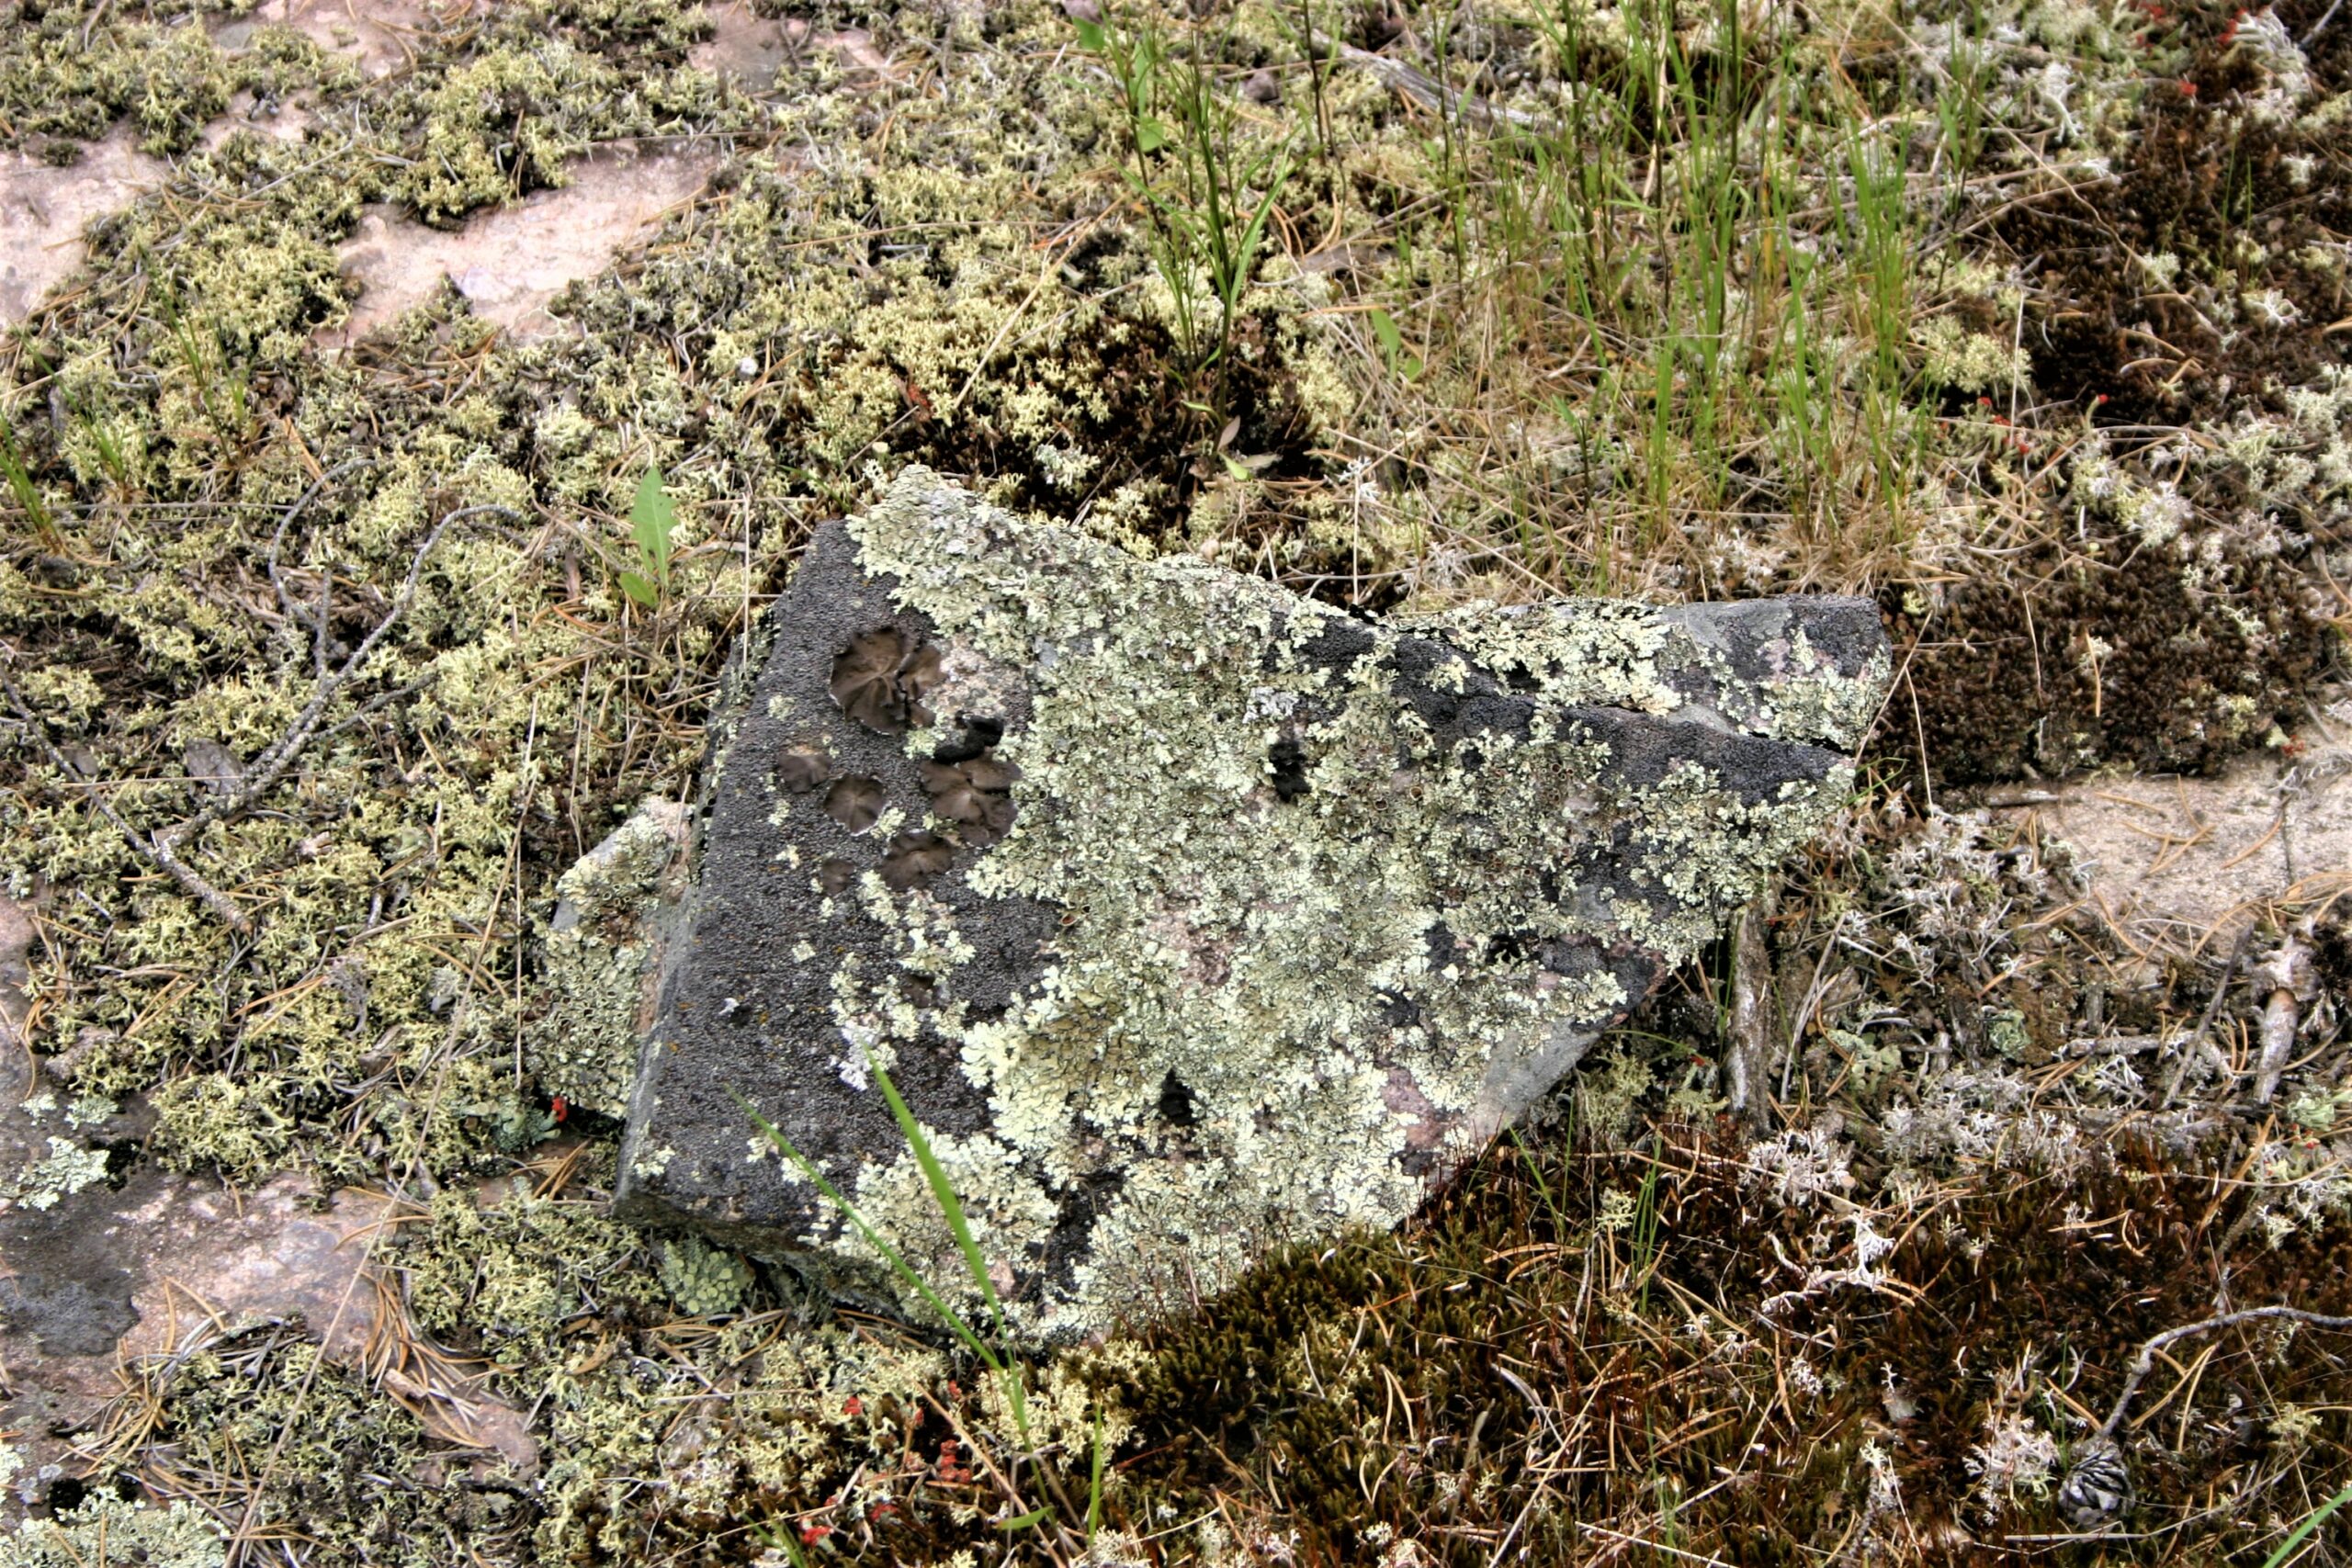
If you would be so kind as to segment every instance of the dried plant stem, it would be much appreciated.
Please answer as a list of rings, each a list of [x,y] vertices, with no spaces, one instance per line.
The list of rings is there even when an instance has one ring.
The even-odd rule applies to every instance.
[[[399,594],[387,613],[338,669],[322,676],[314,694],[285,735],[259,756],[243,784],[220,801],[156,836],[158,845],[174,849],[212,824],[239,815],[268,793],[293,765],[314,735],[332,702],[364,669],[370,657],[413,602],[426,560],[453,525],[475,516],[494,513],[520,522],[524,519],[510,508],[486,504],[457,509],[441,518],[413,558]]]
[[[2236,970],[2251,940],[2255,925],[2251,920],[2242,931],[2225,964],[2208,1005],[2196,1028],[2182,1046],[2180,1055],[2165,1088],[2160,1107],[2167,1109],[2174,1103],[2194,1055],[2200,1047],[2222,1007]]]
[[[2123,1385],[2106,1420],[2094,1436],[2113,1441],[2141,1385],[2152,1371],[2156,1356],[2170,1344],[2186,1337],[2253,1321],[2285,1320],[2329,1329],[2352,1329],[2352,1317],[2324,1314],[2291,1306],[2273,1305],[2227,1313],[2164,1331],[2144,1342],[2134,1358]]]
[[[1741,911],[1735,925],[1733,938],[1729,1037],[1724,1063],[1730,1110],[1754,1130],[1762,1132],[1768,1117],[1769,1098],[1764,1082],[1767,1036],[1767,1006],[1771,973],[1763,928],[1777,899],[1777,889],[1770,889]]]
[[[138,852],[164,871],[239,935],[251,934],[253,921],[236,904],[187,865],[177,852],[209,826],[240,816],[266,795],[290,770],[319,730],[334,700],[363,672],[369,659],[413,603],[426,561],[451,526],[478,515],[495,514],[521,522],[520,514],[503,506],[485,504],[455,509],[436,524],[413,558],[401,591],[389,610],[340,667],[329,671],[324,664],[326,595],[322,589],[318,614],[316,659],[321,672],[314,694],[285,734],[258,757],[243,781],[225,796],[182,821],[150,834],[133,828],[100,793],[95,781],[86,781],[92,803]],[[21,720],[60,773],[72,778],[81,773],[50,739],[14,682],[0,674],[0,685]],[[345,465],[317,480],[281,522],[271,549],[271,577],[276,585],[275,556],[288,525],[329,481],[356,465]],[[279,584],[280,602],[291,610],[290,599]]]
[[[2301,1021],[2300,1002],[2311,984],[2309,951],[2300,940],[2290,934],[2272,957],[2256,972],[2256,977],[2267,981],[2268,990],[2259,1027],[2259,1044],[2254,1097],[2257,1106],[2271,1104],[2290,1060]]]

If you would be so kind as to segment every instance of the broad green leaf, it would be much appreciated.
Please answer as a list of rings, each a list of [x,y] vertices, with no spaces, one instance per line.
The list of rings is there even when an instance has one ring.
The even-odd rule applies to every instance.
[[[632,536],[657,575],[666,586],[670,556],[670,543],[675,525],[674,510],[658,466],[650,468],[640,481],[631,509]]]
[[[1000,1522],[996,1528],[1005,1531],[1013,1531],[1034,1528],[1050,1517],[1050,1508],[1041,1506],[1019,1517]]]
[[[1076,32],[1081,46],[1091,51],[1099,53],[1104,51],[1106,45],[1106,36],[1100,23],[1078,17],[1075,21]]]
[[[659,596],[655,584],[636,572],[623,571],[617,574],[617,581],[627,595],[640,606],[650,610],[657,606]]]
[[[1135,132],[1138,150],[1147,154],[1165,146],[1170,138],[1166,127],[1154,117],[1146,116],[1138,118],[1136,124]]]
[[[1391,314],[1385,309],[1374,307],[1370,313],[1370,323],[1384,355],[1393,367],[1397,361],[1402,346],[1401,333]]]

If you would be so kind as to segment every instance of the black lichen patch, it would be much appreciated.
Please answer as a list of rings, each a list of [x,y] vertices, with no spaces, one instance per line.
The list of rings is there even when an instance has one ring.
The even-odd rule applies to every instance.
[[[1010,828],[1016,812],[1010,792],[1020,770],[1007,762],[982,755],[951,765],[933,762],[922,764],[919,772],[934,814],[958,825],[957,834],[967,843],[981,847],[1000,840]]]
[[[1191,1089],[1171,1071],[1163,1080],[1158,1101],[1158,1111],[1162,1120],[1175,1126],[1185,1127],[1195,1125],[1199,1120],[1198,1101]]]
[[[885,884],[895,891],[904,891],[932,879],[946,870],[953,860],[954,846],[947,840],[927,830],[914,830],[893,835],[883,857],[879,873]]]
[[[1273,743],[1269,750],[1268,763],[1278,799],[1289,802],[1309,794],[1311,786],[1307,774],[1308,760],[1304,746],[1295,739],[1283,739]]]
[[[920,699],[938,681],[941,659],[937,649],[887,626],[855,637],[834,660],[829,689],[842,711],[866,728],[887,733],[902,733],[912,724],[929,724],[932,716]]]
[[[944,765],[962,763],[985,753],[1001,742],[1005,728],[1003,718],[992,716],[959,715],[956,717],[961,732],[942,741],[933,749],[932,761]]]
[[[880,781],[868,776],[855,775],[842,778],[833,783],[824,796],[824,808],[828,815],[853,833],[862,833],[874,825],[886,807],[887,794]]]

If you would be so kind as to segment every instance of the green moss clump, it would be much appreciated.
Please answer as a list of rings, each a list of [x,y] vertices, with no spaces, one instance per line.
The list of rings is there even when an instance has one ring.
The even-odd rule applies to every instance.
[[[730,1314],[740,1307],[753,1278],[747,1264],[741,1258],[692,1236],[663,1243],[660,1272],[662,1280],[680,1312],[692,1317]]]
[[[191,6],[156,18],[110,16],[117,7],[96,4],[28,4],[21,0],[0,10],[0,146],[14,147],[33,137],[95,140],[119,117],[128,116],[137,130],[141,149],[153,154],[186,152],[204,125],[222,112],[238,85],[237,73],[201,24],[202,16],[230,8],[220,5]]]
[[[622,90],[622,79],[609,65],[558,39],[531,47],[501,48],[474,58],[421,91],[414,105],[421,127],[413,164],[401,183],[401,194],[429,221],[447,222],[476,208],[496,205],[535,188],[567,184],[566,165],[589,146],[591,132],[571,107],[611,98]]]
[[[180,1169],[215,1168],[233,1181],[258,1182],[281,1168],[293,1138],[293,1122],[277,1102],[274,1085],[267,1080],[242,1082],[224,1073],[204,1073],[175,1079],[160,1087],[153,1099],[157,1118],[150,1146],[165,1164]]]

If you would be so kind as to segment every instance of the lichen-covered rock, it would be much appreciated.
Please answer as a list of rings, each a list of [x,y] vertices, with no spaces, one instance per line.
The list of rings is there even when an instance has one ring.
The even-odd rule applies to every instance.
[[[541,1089],[576,1106],[617,1116],[627,1105],[639,1043],[651,1021],[654,986],[664,929],[681,907],[693,813],[686,804],[648,798],[622,824],[560,877],[543,950],[550,1004],[526,1033],[526,1055]]]
[[[772,622],[773,649],[723,736],[688,924],[672,951],[630,1109],[618,1203],[626,1215],[692,1223],[738,1245],[782,1254],[840,1291],[888,1292],[888,1277],[829,1201],[759,1137],[733,1095],[756,1104],[944,1291],[966,1280],[962,1258],[869,1071],[888,1068],[958,1190],[995,1280],[1030,1333],[1062,1338],[1221,1288],[1271,1240],[1392,1224],[1537,1096],[1837,807],[1888,678],[1885,639],[1867,601],[1808,598],[1662,609],[1590,600],[1372,623],[1192,558],[1145,561],[1080,535],[1015,519],[914,468],[865,517],[820,530]]]

